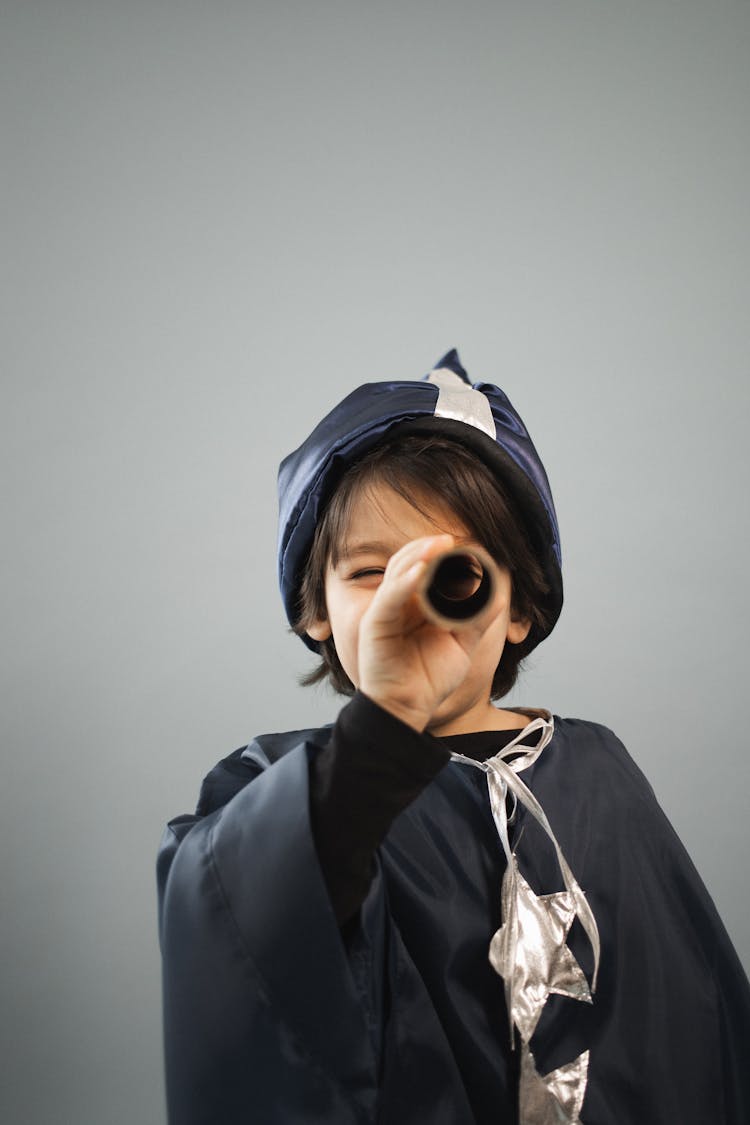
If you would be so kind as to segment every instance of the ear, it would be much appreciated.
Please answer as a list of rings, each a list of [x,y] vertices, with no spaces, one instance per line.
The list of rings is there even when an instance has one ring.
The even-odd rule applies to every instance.
[[[531,628],[531,621],[526,618],[511,618],[508,625],[507,636],[507,641],[513,644],[518,644],[525,640]]]
[[[313,622],[306,630],[307,634],[316,642],[321,642],[330,638],[332,634],[332,630],[329,622],[326,618]]]

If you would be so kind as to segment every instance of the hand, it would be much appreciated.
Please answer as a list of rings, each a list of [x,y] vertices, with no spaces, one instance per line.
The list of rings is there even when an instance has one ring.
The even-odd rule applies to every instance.
[[[358,649],[359,687],[368,697],[415,729],[423,731],[442,702],[461,685],[471,668],[474,651],[495,618],[494,614],[484,614],[476,628],[465,626],[455,632],[427,622],[415,596],[429,561],[455,546],[455,540],[450,534],[412,540],[390,558],[381,583],[360,623]]]

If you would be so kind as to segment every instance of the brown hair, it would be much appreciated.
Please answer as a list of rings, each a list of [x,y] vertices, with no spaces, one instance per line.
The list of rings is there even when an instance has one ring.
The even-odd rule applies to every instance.
[[[534,645],[531,634],[550,625],[545,605],[549,588],[541,565],[531,549],[515,504],[499,477],[462,443],[440,435],[395,434],[384,439],[343,473],[316,529],[300,590],[299,607],[295,632],[302,636],[314,621],[326,619],[325,578],[328,565],[336,566],[345,544],[352,506],[363,490],[375,483],[389,486],[424,515],[429,516],[422,506],[430,496],[440,497],[440,504],[449,507],[477,540],[511,576],[511,611],[514,619],[529,619],[533,625],[528,637],[519,644],[506,643],[492,683],[491,698],[496,700],[507,694],[516,682],[521,661]],[[307,686],[328,678],[335,691],[351,696],[355,689],[340,663],[332,637],[320,643],[321,663],[300,681]]]

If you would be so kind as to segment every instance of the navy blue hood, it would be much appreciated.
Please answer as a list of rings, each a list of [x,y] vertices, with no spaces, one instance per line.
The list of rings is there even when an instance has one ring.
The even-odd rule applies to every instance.
[[[421,380],[377,382],[360,386],[339,403],[315,428],[302,445],[282,461],[278,477],[280,511],[278,557],[280,587],[288,619],[293,626],[299,614],[298,601],[302,577],[317,525],[327,502],[345,471],[396,426],[400,433],[433,431],[463,443],[491,468],[512,495],[521,514],[531,545],[543,566],[550,591],[547,604],[551,623],[545,632],[539,629],[528,638],[534,646],[550,632],[562,608],[561,554],[558,525],[547,474],[523,422],[503,391],[491,383],[471,382],[455,350],[451,350]],[[304,642],[316,652],[319,646],[307,635]]]

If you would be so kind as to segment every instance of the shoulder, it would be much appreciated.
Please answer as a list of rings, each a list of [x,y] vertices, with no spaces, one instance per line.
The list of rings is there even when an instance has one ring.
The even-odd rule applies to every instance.
[[[585,759],[590,766],[607,762],[616,763],[627,769],[638,769],[624,744],[612,729],[601,723],[578,718],[562,717],[554,715],[554,733],[552,745],[556,745],[563,752],[569,755],[574,754]]]
[[[265,734],[257,736],[245,745],[238,748],[217,763],[204,778],[201,787],[196,812],[200,816],[204,816],[222,807],[252,780],[296,747],[305,744],[312,748],[323,748],[328,742],[332,728],[330,724],[323,727]]]
[[[562,774],[571,785],[588,795],[595,792],[600,803],[604,805],[614,803],[621,808],[627,804],[639,803],[656,804],[656,799],[651,785],[618,736],[608,727],[600,723],[574,718],[554,717],[554,737],[538,764],[540,782],[546,773],[558,778]]]
[[[655,878],[693,884],[693,870],[685,851],[646,777],[615,732],[600,723],[556,717],[553,739],[524,777],[549,819],[564,854],[579,879],[585,879],[590,889],[599,888],[600,894],[610,878],[615,886],[624,871],[647,866]],[[544,844],[535,824],[526,824],[526,846],[544,852]]]
[[[554,739],[569,747],[576,747],[580,753],[603,753],[617,757],[629,756],[622,742],[612,729],[599,722],[570,717],[554,716]]]

